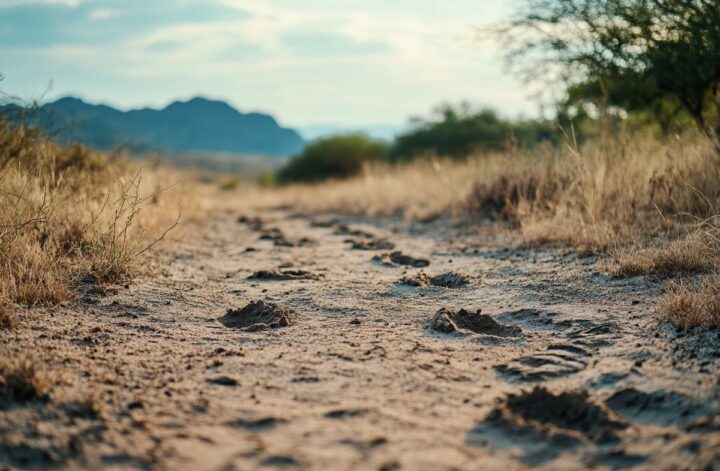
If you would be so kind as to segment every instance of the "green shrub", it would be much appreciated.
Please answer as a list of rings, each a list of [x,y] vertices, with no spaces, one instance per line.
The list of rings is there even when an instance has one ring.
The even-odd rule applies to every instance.
[[[555,125],[551,122],[544,120],[511,121],[500,118],[495,111],[488,109],[472,110],[469,105],[464,104],[459,107],[448,105],[441,106],[435,112],[436,118],[428,120],[417,120],[418,124],[410,131],[397,137],[389,155],[392,161],[410,160],[421,155],[436,155],[459,158],[466,157],[476,151],[500,151],[514,145],[531,146],[540,141],[556,141],[558,132]]]
[[[323,138],[307,144],[300,155],[294,157],[277,172],[277,183],[308,182],[314,182],[334,178],[347,178],[358,174],[366,162],[382,160],[387,157],[389,146],[385,142],[374,140],[362,134],[349,134]]]
[[[275,185],[276,181],[276,175],[272,172],[266,172],[262,174],[257,178],[257,183],[262,187],[271,187]]]

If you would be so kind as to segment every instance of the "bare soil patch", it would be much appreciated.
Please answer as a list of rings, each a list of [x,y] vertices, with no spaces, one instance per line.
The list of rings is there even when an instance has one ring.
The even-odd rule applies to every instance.
[[[238,224],[236,211],[216,211],[208,221],[188,226],[189,238],[152,255],[163,276],[142,276],[126,286],[25,316],[14,330],[0,329],[0,358],[35,358],[35,369],[9,369],[19,382],[0,408],[0,467],[48,469],[232,470],[286,466],[304,469],[538,469],[633,468],[662,470],[693,468],[712,469],[720,458],[718,378],[720,371],[720,342],[711,332],[680,332],[658,321],[653,309],[663,290],[643,278],[620,278],[600,273],[593,259],[556,250],[479,245],[477,232],[442,222],[410,224],[400,219],[361,220],[354,216],[326,215],[330,224],[314,225],[312,219],[282,210],[265,211]],[[369,254],[352,250],[332,231],[341,224],[373,234],[366,239],[391,239],[408,254],[426,254],[433,271],[423,281],[447,274],[462,274],[471,282],[460,289],[404,289],[397,286],[399,278],[422,274],[422,269],[396,263],[384,252],[389,269],[369,262]],[[318,243],[281,250],[259,241],[256,226],[274,228],[296,240],[308,237]],[[258,273],[258,278],[226,275]],[[481,305],[486,314],[466,308]]]

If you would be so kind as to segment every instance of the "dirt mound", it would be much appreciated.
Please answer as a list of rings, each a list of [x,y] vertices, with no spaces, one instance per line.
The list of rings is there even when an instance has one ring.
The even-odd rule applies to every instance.
[[[292,325],[292,319],[295,315],[293,311],[279,306],[273,303],[267,303],[261,300],[252,302],[240,309],[229,309],[226,314],[218,319],[224,326],[232,328],[238,328],[247,331],[257,331],[272,328],[286,327]]]
[[[421,272],[412,276],[400,278],[399,284],[410,286],[421,287],[425,287],[433,285],[432,278],[423,272]]]
[[[304,270],[279,270],[275,269],[273,270],[263,270],[257,271],[248,277],[248,279],[261,280],[298,280],[303,279],[316,280],[320,278],[320,276]]]
[[[470,281],[467,277],[461,274],[453,272],[447,272],[442,274],[432,277],[431,281],[434,286],[449,288],[459,288],[468,285]]]
[[[455,313],[446,308],[442,308],[436,313],[431,322],[431,329],[443,333],[464,332],[468,331],[502,337],[519,335],[522,331],[519,327],[499,323],[495,319],[488,315],[482,314],[480,310],[473,312],[461,309]]]
[[[352,239],[348,239],[344,241],[351,244],[351,249],[358,250],[390,250],[394,248],[395,244],[387,240],[383,239],[372,239],[364,240]]]
[[[421,272],[413,276],[405,277],[400,280],[400,284],[419,287],[434,286],[449,288],[458,288],[469,284],[468,278],[460,274],[452,272],[445,273],[432,277],[422,272]]]
[[[556,394],[541,386],[537,386],[530,391],[523,391],[518,394],[511,394],[506,397],[502,404],[487,417],[491,421],[511,420],[515,422],[524,422],[527,426],[539,428],[550,426],[565,430],[578,432],[583,436],[592,440],[602,442],[617,439],[617,432],[627,428],[627,424],[602,405],[590,401],[587,392],[583,391],[575,392],[565,392]]]

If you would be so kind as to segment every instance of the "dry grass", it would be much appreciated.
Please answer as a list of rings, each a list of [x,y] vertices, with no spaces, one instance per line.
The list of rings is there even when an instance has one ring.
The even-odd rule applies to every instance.
[[[52,304],[67,299],[78,280],[91,278],[99,283],[111,283],[124,280],[131,275],[136,257],[177,222],[178,209],[177,200],[164,195],[161,189],[169,184],[167,174],[155,171],[143,172],[136,166],[112,156],[93,153],[80,146],[62,147],[48,141],[32,129],[13,128],[0,118],[0,301],[29,305]]]
[[[686,231],[688,224],[714,216],[720,201],[720,167],[711,145],[700,139],[687,138],[664,142],[647,139],[615,140],[592,143],[580,148],[568,146],[562,149],[541,148],[530,152],[518,151],[511,153],[473,156],[465,162],[442,159],[419,160],[407,165],[376,164],[367,166],[361,175],[349,180],[327,182],[316,185],[297,185],[266,190],[258,189],[255,194],[244,196],[267,206],[289,206],[302,211],[324,212],[331,211],[370,215],[401,215],[408,219],[418,219],[451,213],[506,220],[515,224],[526,242],[561,242],[604,250],[641,239],[651,239]]]
[[[444,214],[462,215],[474,220],[503,220],[514,226],[523,242],[530,244],[555,244],[575,247],[579,251],[606,254],[616,261],[615,272],[620,275],[631,276],[650,274],[669,276],[712,273],[720,269],[720,237],[716,218],[720,215],[720,162],[710,143],[695,135],[664,141],[635,137],[631,139],[615,137],[581,146],[568,145],[561,149],[541,148],[532,151],[476,156],[462,162],[439,159],[417,161],[403,166],[377,164],[368,166],[360,176],[351,180],[267,190],[244,196],[268,206],[290,206],[300,211],[315,212],[333,211],[369,215],[400,215],[408,219],[421,219]]]
[[[664,276],[691,275],[709,272],[716,268],[720,257],[720,244],[713,233],[709,230],[698,230],[688,236],[664,243],[659,247],[642,248],[628,251],[616,257],[618,263],[616,273],[625,276],[634,276],[651,274]]]
[[[465,198],[472,188],[481,166],[491,164],[476,160],[464,162],[437,159],[430,161],[420,161],[401,167],[394,167],[388,164],[376,164],[366,166],[361,176],[348,180],[326,182],[316,185],[295,185],[284,187],[255,189],[253,193],[242,195],[249,201],[264,207],[291,206],[299,211],[318,212],[335,211],[373,216],[380,216],[401,214],[410,219],[420,219],[452,211],[459,211],[463,209]]]
[[[720,329],[720,274],[715,274],[704,278],[698,288],[694,289],[678,282],[671,283],[661,308],[660,313],[663,318],[682,329],[696,327]]]

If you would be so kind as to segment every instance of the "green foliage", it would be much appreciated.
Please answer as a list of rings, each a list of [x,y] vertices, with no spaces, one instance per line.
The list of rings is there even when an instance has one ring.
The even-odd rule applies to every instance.
[[[362,134],[349,134],[323,138],[307,144],[301,154],[290,159],[287,164],[277,172],[277,183],[308,182],[314,182],[334,178],[346,178],[358,174],[366,162],[382,160],[387,157],[389,146],[385,142],[374,140]]]
[[[272,172],[266,172],[262,174],[257,178],[257,183],[262,187],[271,187],[276,184],[276,175]]]
[[[568,99],[577,103],[586,100],[606,106],[620,107],[629,112],[652,113],[663,129],[670,130],[676,118],[690,117],[713,139],[720,150],[718,119],[720,115],[720,3],[716,0],[525,0],[519,16],[510,26],[499,29],[500,35],[506,40],[509,58],[527,78],[565,79],[569,84]]]
[[[391,160],[396,161],[409,160],[419,156],[432,154],[460,158],[466,157],[477,151],[498,151],[517,144],[531,146],[540,141],[557,139],[557,128],[550,122],[543,120],[511,121],[500,118],[495,111],[485,108],[475,112],[466,103],[458,107],[444,105],[436,110],[434,119],[425,121],[416,120],[417,124],[414,129],[397,137],[390,154]]]
[[[225,177],[219,184],[219,189],[222,191],[233,191],[237,189],[240,183],[239,179],[234,177]]]

